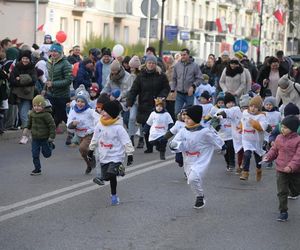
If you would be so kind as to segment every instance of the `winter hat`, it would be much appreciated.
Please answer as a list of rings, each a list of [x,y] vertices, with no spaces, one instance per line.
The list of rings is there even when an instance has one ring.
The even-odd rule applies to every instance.
[[[225,94],[223,93],[225,92],[219,92],[219,93],[216,98],[216,103],[219,101],[224,101]]]
[[[157,57],[153,55],[147,55],[145,62],[146,63],[150,61],[155,63],[156,65],[157,63]]]
[[[240,97],[239,105],[242,109],[242,107],[248,107],[249,105],[249,101],[250,103],[251,97],[247,94],[243,95]]]
[[[262,107],[263,102],[261,97],[260,96],[256,96],[250,100],[249,105],[250,106],[254,106],[258,108],[259,111],[260,109],[261,111]]]
[[[23,44],[20,48],[21,51],[23,51],[27,50],[32,51],[33,50],[31,46],[26,44]]]
[[[155,103],[155,106],[162,105],[160,106],[165,107],[165,98],[163,97],[158,97],[154,99]]]
[[[296,105],[292,103],[289,103],[285,106],[284,111],[284,115],[285,117],[289,115],[299,115],[300,112],[299,111],[298,105],[297,107]]]
[[[141,65],[141,62],[138,56],[137,57],[136,55],[132,57],[129,62],[129,66],[132,68],[138,69]]]
[[[282,76],[279,80],[278,82],[278,86],[282,89],[286,89],[289,85],[293,83],[289,78],[287,73],[286,75]]]
[[[47,34],[44,36],[44,40],[49,39],[52,41],[52,39],[51,35]]]
[[[92,83],[91,87],[88,89],[91,91],[95,91],[93,92],[99,93],[99,87],[97,83]]]
[[[102,56],[103,56],[107,55],[111,57],[111,50],[109,48],[105,48],[102,52]]]
[[[20,60],[24,57],[28,58],[31,62],[31,56],[32,52],[29,50],[23,50],[25,51],[21,51],[20,58]]]
[[[78,92],[75,92],[76,96],[76,102],[77,100],[77,99],[81,99],[85,101],[85,102],[87,105],[90,97],[89,94],[85,89],[86,88],[81,88]],[[77,89],[75,90],[77,91]]]
[[[92,63],[94,62],[90,59],[85,59],[81,62],[86,66],[88,64]]]
[[[19,58],[19,55],[20,53],[18,49],[14,47],[10,47],[12,48],[9,48],[5,51],[6,55],[6,59],[9,60],[15,60]]]
[[[36,50],[32,52],[32,57],[38,59],[40,59],[41,53],[41,51],[40,50]]]
[[[227,104],[227,103],[232,102],[236,103],[235,97],[230,93],[227,92],[225,95],[224,100],[225,107]]]
[[[32,104],[35,105],[44,107],[46,106],[46,102],[44,97],[42,95],[38,95],[34,97],[32,101]]]
[[[80,91],[85,90],[85,86],[82,84],[81,83],[75,91],[75,96],[77,96],[77,95]]]
[[[298,128],[300,124],[299,118],[297,116],[293,115],[290,115],[286,117],[281,121],[281,124],[285,126],[291,130],[293,132],[297,132]]]
[[[208,91],[203,91],[201,95],[199,96],[205,98],[207,100],[209,100],[211,97]]]
[[[110,101],[110,100],[109,96],[105,93],[104,93],[100,94],[100,95],[97,100],[97,105],[99,104],[103,104],[101,105],[105,104],[105,103]]]
[[[275,106],[276,108],[276,98],[272,96],[268,96],[270,97],[266,97],[264,100],[263,105],[270,104],[272,104],[274,108]]]
[[[229,62],[229,64],[234,64],[239,65],[240,64],[238,59],[236,58],[232,58]]]
[[[186,109],[186,115],[190,117],[195,123],[200,123],[202,117],[202,113],[203,111],[202,106],[198,105],[194,105]]]
[[[203,74],[203,76],[202,74],[203,80],[209,81],[209,76],[207,74]]]
[[[104,102],[103,109],[107,114],[108,114],[114,119],[119,116],[120,110],[120,106],[118,102],[119,101],[110,101],[105,103]]]
[[[244,56],[244,53],[241,51],[239,51],[234,54],[236,58],[237,57],[240,61]]]
[[[62,45],[58,43],[53,43],[50,48],[49,51],[52,51],[57,52],[61,54],[63,51]]]
[[[261,89],[261,85],[257,84],[259,83],[254,83],[253,85],[252,83],[251,89],[254,93],[255,92],[259,89]]]
[[[111,64],[110,67],[111,71],[119,71],[121,68],[121,66],[118,60],[114,60]]]
[[[111,94],[114,98],[118,98],[121,94],[121,90],[119,88],[115,88],[117,89],[112,90]]]

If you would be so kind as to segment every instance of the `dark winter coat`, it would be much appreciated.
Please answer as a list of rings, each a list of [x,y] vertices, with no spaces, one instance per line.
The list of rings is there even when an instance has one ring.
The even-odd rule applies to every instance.
[[[128,94],[127,104],[130,108],[135,102],[136,97],[138,96],[138,103],[137,122],[141,124],[145,124],[149,116],[155,107],[154,98],[159,97],[167,97],[170,91],[169,83],[167,77],[164,73],[160,73],[156,70],[152,72],[148,72],[146,69],[142,69],[140,73],[137,76]]]
[[[67,57],[67,59],[69,62],[69,63],[73,65],[74,64],[83,60],[81,58],[78,54],[78,56],[76,55],[71,55]]]
[[[91,86],[93,73],[91,70],[87,69],[83,62],[80,62],[79,67],[76,78],[75,77],[73,85],[74,89],[76,89],[78,88],[80,84],[83,84],[85,87],[88,91]]]

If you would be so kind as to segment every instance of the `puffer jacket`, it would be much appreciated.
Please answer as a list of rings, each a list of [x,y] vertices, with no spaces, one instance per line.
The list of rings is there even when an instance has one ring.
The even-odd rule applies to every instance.
[[[56,126],[53,118],[51,114],[51,108],[45,108],[43,112],[35,113],[37,112],[31,111],[29,112],[28,117],[29,117],[28,121],[27,128],[31,130],[33,140],[34,139],[47,139],[49,138],[54,139],[55,137],[55,130]]]
[[[276,170],[283,173],[283,169],[288,166],[292,169],[292,173],[300,173],[300,137],[297,133],[293,132],[286,136],[285,136],[281,134],[276,138],[275,143],[270,150],[266,155],[269,161],[271,161],[275,159],[276,166]]]
[[[72,82],[72,67],[71,65],[66,58],[67,57],[62,57],[55,62],[50,59],[49,59],[47,63],[48,76],[53,85],[51,88],[47,88],[47,95],[48,95],[55,98],[69,98],[70,96],[70,85]]]
[[[154,98],[159,97],[167,97],[170,91],[170,88],[168,80],[165,74],[156,70],[149,73],[144,67],[134,81],[132,87],[128,93],[127,102],[127,106],[131,108],[134,103],[136,98],[138,95],[138,103],[137,122],[141,124],[145,124],[149,116],[155,107]]]

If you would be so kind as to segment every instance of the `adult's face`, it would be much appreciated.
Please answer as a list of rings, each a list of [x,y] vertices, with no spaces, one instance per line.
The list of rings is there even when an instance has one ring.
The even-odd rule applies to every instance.
[[[110,62],[111,58],[109,55],[105,55],[102,57],[103,63],[108,64]]]
[[[181,61],[183,62],[187,62],[189,59],[189,55],[186,51],[182,51],[180,55],[181,55]]]
[[[213,57],[211,56],[209,56],[207,60],[207,64],[211,66],[213,66],[215,61]]]
[[[148,61],[146,64],[146,68],[150,71],[154,70],[156,67],[156,63],[151,61]]]
[[[59,52],[55,51],[51,51],[50,53],[52,58],[54,59],[58,59],[59,58],[61,54]]]
[[[230,67],[233,69],[237,68],[239,65],[234,63],[230,63]]]
[[[274,70],[278,70],[279,67],[279,63],[278,62],[275,62],[271,63],[271,69]]]
[[[76,56],[80,55],[80,47],[75,47],[73,50],[73,55],[77,55]]]
[[[225,55],[222,55],[221,58],[222,61],[225,62],[229,61],[230,57],[229,59],[229,56]]]
[[[94,68],[94,67],[93,63],[88,63],[87,65],[86,63],[86,68],[90,70],[93,70]]]

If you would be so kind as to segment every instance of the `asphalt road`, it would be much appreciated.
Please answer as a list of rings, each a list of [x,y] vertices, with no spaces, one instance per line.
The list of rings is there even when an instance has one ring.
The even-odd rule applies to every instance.
[[[64,147],[64,137],[60,134],[57,139],[54,154],[49,160],[42,159],[42,175],[33,177],[29,175],[33,168],[30,151],[30,145],[19,145],[16,140],[0,141],[0,249],[6,250],[85,249],[114,250],[118,249],[139,250],[157,249],[161,250],[236,249],[246,250],[251,249],[294,250],[299,249],[300,200],[289,202],[289,221],[285,223],[277,222],[277,206],[275,170],[264,170],[262,182],[256,183],[253,170],[248,182],[241,182],[235,174],[226,172],[223,158],[216,153],[204,181],[205,185],[206,206],[200,210],[193,209],[194,197],[183,176],[183,170],[174,163],[172,154],[166,161],[160,161],[158,153],[147,155],[137,148],[134,158],[134,165],[128,168],[125,177],[119,178],[118,191],[121,201],[119,206],[114,207],[110,206],[110,193],[109,185],[99,187],[91,182],[95,173],[84,175],[85,167],[77,148]]]

